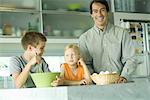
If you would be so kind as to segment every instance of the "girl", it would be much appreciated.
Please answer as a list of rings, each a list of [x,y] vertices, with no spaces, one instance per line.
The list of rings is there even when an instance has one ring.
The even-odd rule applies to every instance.
[[[56,78],[58,79],[52,82],[52,86],[65,85],[86,85],[91,83],[92,82],[90,77],[90,73],[86,65],[83,60],[80,56],[80,52],[79,47],[74,44],[70,44],[66,46],[64,55],[65,63],[61,64],[61,73],[59,78]]]

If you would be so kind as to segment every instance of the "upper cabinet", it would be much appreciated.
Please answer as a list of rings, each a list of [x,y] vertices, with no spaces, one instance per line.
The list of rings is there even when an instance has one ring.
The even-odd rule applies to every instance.
[[[91,22],[92,20],[90,16],[89,9],[89,4],[90,0],[42,0],[42,8],[43,26],[43,30],[44,34],[48,36],[48,37],[59,38],[77,38],[86,30],[91,27],[92,22]]]
[[[77,38],[86,30],[92,26],[92,20],[89,13],[89,4],[90,0],[0,0],[0,37],[20,37],[27,31],[38,31],[43,33],[49,38]]]
[[[39,1],[41,0],[0,0],[0,37],[20,37],[27,31],[35,30],[36,31],[41,31],[40,26],[40,10]]]
[[[149,7],[150,3],[150,0],[111,0],[114,1],[114,11],[116,12],[120,12],[135,13],[150,13],[150,5]]]
[[[20,37],[27,31],[38,31],[43,33],[49,38],[77,38],[84,32],[91,27],[93,23],[89,11],[89,5],[91,0],[0,0],[0,37]],[[150,13],[150,9],[149,4],[150,6],[150,1],[148,0],[107,0],[109,4],[112,12],[116,12],[137,13]]]

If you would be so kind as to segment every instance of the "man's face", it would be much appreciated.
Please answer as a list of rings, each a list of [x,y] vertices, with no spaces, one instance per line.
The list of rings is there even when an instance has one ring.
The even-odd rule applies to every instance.
[[[91,16],[93,19],[97,27],[100,27],[98,28],[102,29],[106,26],[108,19],[108,13],[106,9],[105,5],[104,5],[100,3],[93,3],[92,6],[92,12]]]

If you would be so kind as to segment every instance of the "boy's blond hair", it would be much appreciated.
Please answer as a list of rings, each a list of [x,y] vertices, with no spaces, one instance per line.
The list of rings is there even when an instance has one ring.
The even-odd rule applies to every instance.
[[[27,49],[28,45],[31,45],[35,47],[39,44],[40,41],[45,42],[47,41],[46,36],[45,38],[44,34],[37,32],[28,32],[22,37],[21,42],[22,45],[25,50]]]
[[[65,50],[63,51],[65,51],[71,48],[74,49],[77,54],[80,55],[80,51],[79,47],[75,44],[68,44],[65,48]]]

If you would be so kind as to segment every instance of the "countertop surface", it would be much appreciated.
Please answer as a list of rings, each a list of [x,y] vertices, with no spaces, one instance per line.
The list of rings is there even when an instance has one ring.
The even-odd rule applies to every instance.
[[[149,100],[150,96],[150,78],[138,78],[134,79],[134,82],[132,82],[119,84],[101,85],[95,85],[77,86],[61,86],[57,87],[39,88],[31,88],[13,89],[0,89],[0,94],[1,100]]]

